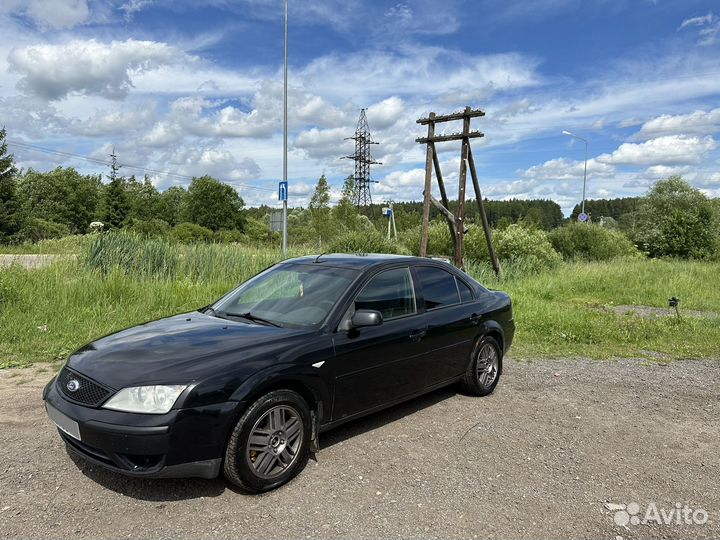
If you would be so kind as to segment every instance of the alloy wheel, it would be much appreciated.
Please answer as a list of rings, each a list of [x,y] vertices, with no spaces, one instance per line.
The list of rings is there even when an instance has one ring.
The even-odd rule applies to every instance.
[[[485,343],[478,353],[477,368],[477,373],[479,384],[484,387],[487,387],[493,384],[498,375],[499,367],[499,356],[495,347],[489,343]]]
[[[247,446],[246,458],[256,475],[262,478],[269,479],[278,477],[290,467],[296,460],[303,441],[303,424],[299,412],[294,408],[288,405],[278,405],[268,410],[260,417],[251,430]]]

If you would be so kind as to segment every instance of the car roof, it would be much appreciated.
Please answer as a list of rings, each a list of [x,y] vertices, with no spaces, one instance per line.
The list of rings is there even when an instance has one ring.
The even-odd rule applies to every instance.
[[[453,268],[449,263],[441,259],[434,259],[430,258],[388,254],[366,253],[347,254],[336,253],[326,254],[299,257],[285,260],[283,263],[320,264],[336,267],[358,269],[365,269],[390,263],[425,264],[432,262],[443,264]]]

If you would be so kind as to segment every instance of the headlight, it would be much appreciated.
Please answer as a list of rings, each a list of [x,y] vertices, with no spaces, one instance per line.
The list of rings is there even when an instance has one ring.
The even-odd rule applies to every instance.
[[[129,387],[121,390],[102,406],[104,408],[127,412],[145,413],[154,414],[164,414],[170,411],[178,397],[187,387],[187,385],[154,385],[150,386]]]

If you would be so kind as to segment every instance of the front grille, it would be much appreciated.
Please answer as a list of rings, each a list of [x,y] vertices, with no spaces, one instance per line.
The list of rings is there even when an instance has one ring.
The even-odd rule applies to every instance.
[[[58,386],[62,392],[68,399],[81,404],[95,407],[104,402],[111,393],[111,391],[66,367],[61,371],[57,381]],[[71,391],[68,386],[71,381],[77,381],[77,390]]]

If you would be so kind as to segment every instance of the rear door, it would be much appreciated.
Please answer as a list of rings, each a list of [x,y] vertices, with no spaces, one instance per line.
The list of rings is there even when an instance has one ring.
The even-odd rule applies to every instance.
[[[431,386],[464,373],[469,359],[479,320],[477,314],[473,312],[474,294],[470,287],[453,273],[437,266],[416,266],[414,270],[417,282],[423,299],[427,326],[426,344],[428,348],[428,354],[426,374],[426,385]]]
[[[410,267],[400,267],[381,271],[370,279],[355,298],[344,318],[350,318],[356,309],[370,309],[382,312],[383,322],[380,326],[360,328],[334,334],[335,352],[335,395],[332,418],[336,420],[375,408],[421,390],[425,383],[422,360],[427,351],[424,339],[426,328],[423,316],[418,308]]]

